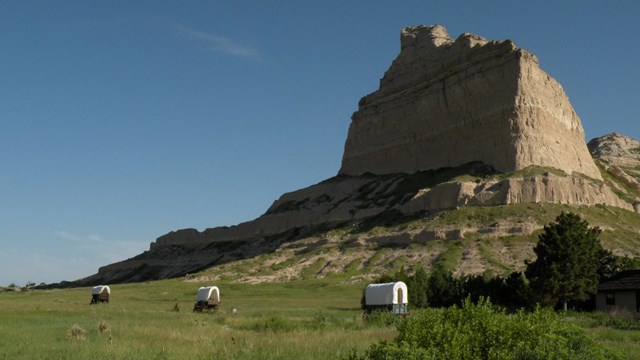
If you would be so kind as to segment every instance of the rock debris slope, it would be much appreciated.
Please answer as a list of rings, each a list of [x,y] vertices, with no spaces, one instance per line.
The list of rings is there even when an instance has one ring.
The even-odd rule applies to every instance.
[[[97,274],[81,280],[77,284],[128,282],[179,276],[213,266],[274,251],[287,242],[324,233],[334,228],[385,223],[391,218],[414,218],[440,210],[460,207],[534,203],[581,205],[608,205],[633,211],[636,197],[613,188],[609,176],[605,182],[585,143],[582,125],[560,84],[542,70],[534,54],[516,47],[512,41],[489,41],[479,36],[466,33],[453,40],[443,26],[406,27],[401,33],[401,50],[380,82],[380,89],[362,98],[352,118],[339,174],[318,184],[282,195],[260,218],[234,226],[208,229],[201,232],[194,229],[177,230],[159,237],[146,252],[128,260],[102,267]],[[638,173],[638,145],[615,135],[613,140],[604,137],[591,148],[603,170],[617,166]],[[425,229],[419,232],[421,241],[463,238],[466,230],[450,225],[445,229]],[[516,226],[501,224],[502,232],[528,234],[540,228],[540,224],[528,223]],[[357,244],[367,244],[367,237],[360,237]],[[480,226],[477,231],[481,234],[491,232]]]

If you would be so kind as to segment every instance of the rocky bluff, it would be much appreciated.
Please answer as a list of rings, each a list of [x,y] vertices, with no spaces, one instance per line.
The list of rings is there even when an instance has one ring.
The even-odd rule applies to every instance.
[[[284,194],[259,218],[234,226],[207,229],[201,232],[194,229],[177,230],[159,237],[146,252],[128,260],[102,267],[97,274],[76,282],[80,285],[98,283],[130,282],[179,276],[216,265],[273,251],[286,242],[345,226],[382,223],[391,218],[413,217],[442,209],[479,205],[484,206],[524,203],[550,203],[580,205],[604,204],[633,211],[640,201],[635,193],[620,198],[626,186],[612,191],[610,181],[605,182],[586,146],[582,125],[560,84],[542,70],[535,55],[516,47],[512,41],[489,41],[479,36],[465,33],[453,40],[441,25],[409,27],[401,31],[401,51],[382,78],[379,90],[362,98],[352,118],[339,175],[309,187]],[[463,238],[463,229],[443,229],[425,229],[419,233],[421,240]],[[501,225],[501,232],[528,234],[539,228],[538,224]],[[601,168],[606,170],[612,153],[601,150],[603,164]],[[627,162],[640,159],[640,149],[633,149]],[[477,233],[489,233],[495,229],[479,229]]]
[[[357,175],[369,172],[375,174],[406,173],[461,165],[473,161],[480,161],[502,172],[510,172],[534,165],[559,169],[568,174],[579,173],[595,179],[602,179],[586,147],[582,125],[560,84],[542,70],[536,57],[528,51],[516,47],[512,41],[489,41],[479,36],[466,33],[453,40],[444,27],[436,25],[405,28],[401,33],[401,51],[381,79],[379,90],[362,98],[357,112],[353,114],[340,171],[341,174]]]

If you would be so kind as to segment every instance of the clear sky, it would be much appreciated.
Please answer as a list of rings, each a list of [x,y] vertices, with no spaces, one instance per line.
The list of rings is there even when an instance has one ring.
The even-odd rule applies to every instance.
[[[361,97],[377,89],[379,80],[399,51],[399,33],[403,27],[422,24],[443,24],[454,38],[466,31],[497,40],[509,39],[538,55],[542,68],[562,84],[585,127],[587,139],[615,131],[640,139],[640,40],[640,2],[630,1],[334,1],[43,1],[0,1],[0,285],[74,280],[97,272],[98,267],[142,253],[156,237],[180,228],[204,228],[241,223],[259,217],[281,194],[311,185],[337,174],[350,119]]]

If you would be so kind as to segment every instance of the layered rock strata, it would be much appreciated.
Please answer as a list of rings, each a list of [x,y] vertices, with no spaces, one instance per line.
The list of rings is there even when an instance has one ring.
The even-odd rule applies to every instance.
[[[405,28],[401,34],[401,51],[381,80],[379,90],[362,98],[357,112],[353,114],[339,174],[357,175],[369,172],[375,174],[406,173],[459,165],[473,161],[480,161],[504,172],[514,171],[533,165],[557,168],[569,174],[580,173],[595,179],[602,178],[588,152],[581,123],[560,84],[542,70],[536,57],[528,51],[516,47],[512,41],[489,41],[479,36],[466,33],[453,40],[441,25]]]
[[[600,166],[608,175],[606,183],[614,189],[628,202],[632,204],[637,212],[640,212],[640,143],[635,139],[616,133],[612,133],[591,140],[588,144],[589,151]]]
[[[274,251],[283,243],[343,226],[380,225],[397,218],[408,219],[429,212],[465,206],[487,206],[523,203],[555,203],[573,205],[608,205],[630,210],[640,211],[635,192],[624,193],[631,182],[620,185],[610,181],[603,182],[600,172],[587,150],[580,121],[559,84],[540,69],[536,57],[508,41],[488,41],[476,35],[464,34],[453,41],[442,26],[421,26],[402,30],[401,51],[381,81],[379,90],[362,98],[350,126],[341,168],[338,175],[321,183],[282,195],[260,218],[237,225],[203,230],[187,229],[170,232],[151,243],[149,251],[127,260],[100,268],[98,273],[76,283],[81,285],[148,280],[179,276],[209,267]],[[403,237],[396,235],[367,239],[378,244],[464,238],[466,231],[485,236],[529,233],[538,229],[540,224],[526,223],[464,229],[460,227],[420,229]],[[640,154],[637,143],[617,138],[600,141],[593,151],[605,164],[604,171],[622,169],[611,165],[624,152],[625,171],[637,171],[634,154]]]
[[[160,237],[151,245],[151,249],[173,245],[199,246],[206,243],[245,240],[257,240],[298,228],[331,227],[341,224],[359,221],[393,211],[408,216],[422,212],[449,209],[464,206],[491,206],[524,203],[552,203],[591,206],[601,204],[614,206],[633,211],[633,206],[620,199],[606,184],[583,177],[569,176],[560,172],[552,173],[538,167],[533,173],[516,174],[506,177],[499,175],[480,177],[470,180],[455,176],[462,173],[488,170],[476,162],[459,168],[436,171],[419,172],[414,174],[397,174],[382,176],[339,176],[307,188],[284,194],[269,208],[265,214],[254,220],[231,227],[218,227],[199,232],[194,229],[187,229],[169,233]]]
[[[610,165],[636,168],[640,167],[640,142],[630,137],[616,133],[611,133],[600,137],[592,139],[587,145],[592,156],[597,159],[605,161]]]

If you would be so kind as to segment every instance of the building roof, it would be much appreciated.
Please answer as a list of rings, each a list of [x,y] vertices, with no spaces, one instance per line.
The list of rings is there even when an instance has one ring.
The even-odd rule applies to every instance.
[[[640,270],[627,270],[619,273],[615,275],[611,278],[603,282],[601,282],[598,288],[599,291],[626,290],[640,290]]]

